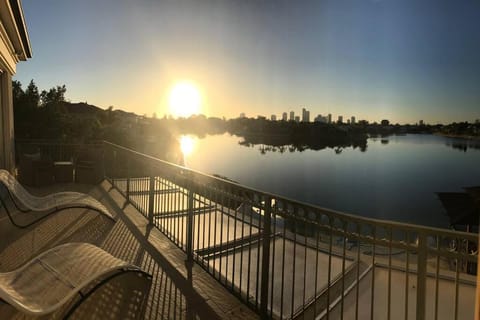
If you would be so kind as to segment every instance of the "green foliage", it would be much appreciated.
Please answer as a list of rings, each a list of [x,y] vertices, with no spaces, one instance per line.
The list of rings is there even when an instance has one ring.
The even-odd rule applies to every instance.
[[[33,79],[24,91],[19,81],[12,81],[15,135],[16,139],[41,139],[72,143],[87,143],[102,140],[106,140],[163,158],[169,153],[174,154],[179,153],[178,143],[174,137],[168,132],[163,131],[156,127],[147,119],[141,119],[133,113],[129,113],[119,110],[114,110],[112,105],[106,110],[84,103],[74,103],[66,102],[65,96],[67,89],[65,85],[52,87],[48,90],[43,90],[39,95],[39,90]],[[156,146],[152,144],[152,140]]]
[[[48,92],[45,90],[42,91],[40,95],[41,102],[42,106],[45,106],[54,104],[65,101],[66,86],[64,85],[62,86],[57,86],[53,88],[51,88]]]
[[[40,102],[40,96],[38,88],[34,82],[33,78],[27,87],[27,88],[24,93],[24,95],[25,103],[29,106],[27,107],[35,108],[39,106]]]

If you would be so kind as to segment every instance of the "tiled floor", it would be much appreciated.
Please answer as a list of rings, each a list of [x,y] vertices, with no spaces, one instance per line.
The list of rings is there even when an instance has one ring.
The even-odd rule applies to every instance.
[[[259,318],[256,314],[243,304],[195,263],[191,269],[185,266],[185,254],[159,231],[148,225],[148,221],[131,205],[126,205],[123,197],[111,187],[107,181],[98,186],[92,186],[76,184],[56,185],[36,191],[42,193],[70,190],[88,193],[101,201],[116,215],[116,223],[94,212],[84,209],[69,209],[52,215],[27,229],[19,229],[12,226],[2,208],[0,216],[0,272],[7,272],[15,269],[39,253],[59,244],[69,242],[88,242],[98,245],[115,256],[139,266],[153,275],[153,284],[149,294],[145,315],[145,319],[246,319]],[[0,302],[0,319],[25,319],[29,317],[18,313],[5,303]],[[31,218],[26,213],[15,217],[26,221]]]

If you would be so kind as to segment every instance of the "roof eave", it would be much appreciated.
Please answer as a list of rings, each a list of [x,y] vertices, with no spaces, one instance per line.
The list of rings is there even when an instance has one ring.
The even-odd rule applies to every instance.
[[[32,57],[32,53],[30,41],[27,28],[21,3],[21,0],[9,0],[9,2],[15,22],[19,38],[21,41],[23,52],[17,52],[18,59],[24,61]]]

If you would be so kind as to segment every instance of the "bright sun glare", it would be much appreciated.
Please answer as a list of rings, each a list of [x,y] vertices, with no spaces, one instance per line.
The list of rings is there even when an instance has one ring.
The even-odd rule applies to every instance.
[[[189,136],[182,136],[180,139],[180,147],[182,152],[185,157],[189,155],[193,152],[195,142],[194,144],[194,142],[193,138]]]
[[[188,82],[181,82],[176,84],[175,84],[171,90],[169,98],[169,106],[171,114],[177,117],[188,117],[194,114],[198,114],[200,112],[201,98],[200,93],[196,86]]]

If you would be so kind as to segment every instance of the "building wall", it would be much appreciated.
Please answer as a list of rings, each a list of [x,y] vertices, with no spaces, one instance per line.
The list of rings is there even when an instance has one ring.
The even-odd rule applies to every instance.
[[[16,71],[16,65],[21,61],[25,61],[31,57],[31,51],[29,38],[24,19],[22,6],[20,0],[0,0],[0,168],[9,170],[13,173],[15,167],[14,140],[14,122],[12,88],[12,76]]]
[[[0,145],[0,168],[9,170],[9,171],[13,172],[15,165],[14,131],[14,127],[12,99],[12,77],[10,73],[3,69],[0,75],[0,130],[1,134]]]

